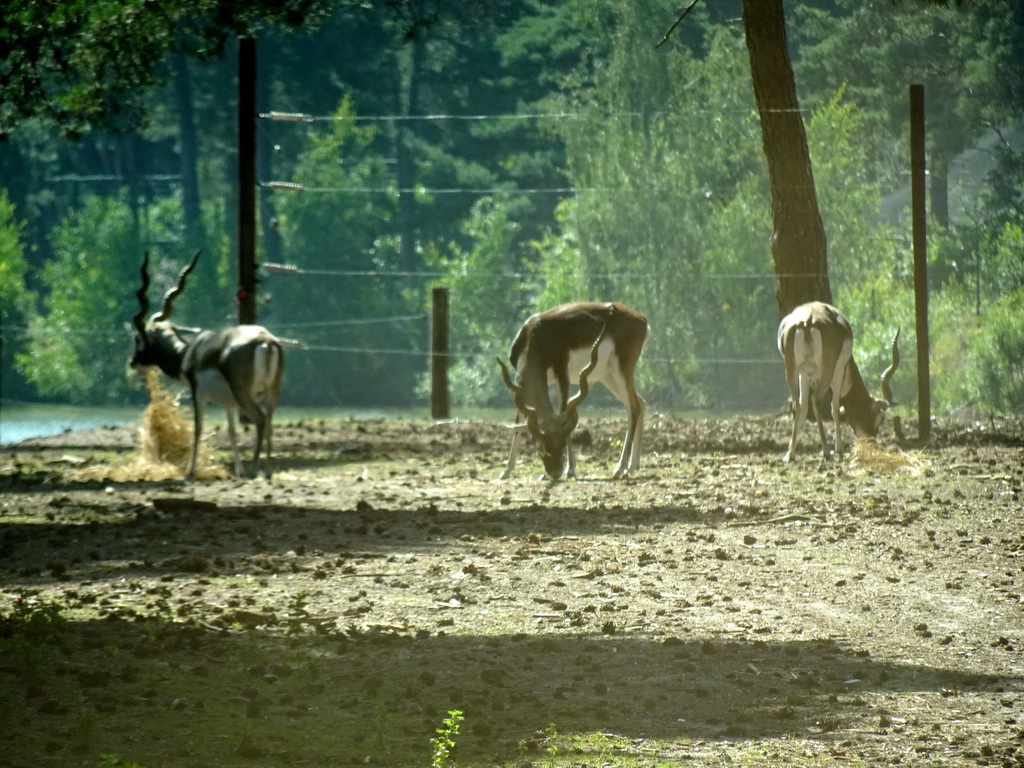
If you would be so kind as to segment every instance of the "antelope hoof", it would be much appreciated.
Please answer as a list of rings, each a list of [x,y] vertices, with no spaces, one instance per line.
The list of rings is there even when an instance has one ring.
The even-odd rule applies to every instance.
[[[260,464],[255,464],[244,476],[249,479],[257,479],[262,475],[268,478],[270,477],[269,470],[264,470]],[[243,476],[240,472],[238,477],[243,477]]]

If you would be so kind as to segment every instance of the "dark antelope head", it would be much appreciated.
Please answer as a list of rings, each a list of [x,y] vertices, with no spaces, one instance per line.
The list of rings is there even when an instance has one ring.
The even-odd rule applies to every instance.
[[[161,367],[171,376],[177,378],[177,372],[166,371],[166,350],[170,347],[177,349],[184,344],[179,335],[179,328],[170,323],[175,298],[184,290],[186,279],[195,266],[200,253],[198,250],[187,265],[180,271],[175,285],[164,294],[160,311],[146,319],[146,315],[149,310],[148,291],[150,280],[148,273],[148,252],[144,257],[140,272],[142,284],[136,293],[141,309],[133,318],[135,350],[129,365],[134,369],[157,365]]]
[[[546,474],[551,480],[558,480],[565,474],[568,442],[578,422],[578,408],[589,392],[589,376],[597,365],[600,345],[608,329],[606,325],[593,345],[589,364],[580,372],[579,389],[576,395],[568,400],[565,412],[555,413],[551,407],[546,385],[548,372],[542,371],[538,380],[544,382],[544,388],[539,394],[542,399],[540,404],[528,403],[522,387],[514,383],[504,362],[498,359],[506,386],[513,392],[517,409],[526,416],[526,427],[537,443]]]
[[[896,404],[893,398],[890,382],[900,363],[900,355],[898,345],[901,328],[898,329],[891,343],[891,364],[881,375],[881,385],[882,399],[869,398],[868,408],[860,409],[849,408],[844,410],[844,414],[857,435],[862,436],[875,437],[880,430],[887,411],[889,407]]]

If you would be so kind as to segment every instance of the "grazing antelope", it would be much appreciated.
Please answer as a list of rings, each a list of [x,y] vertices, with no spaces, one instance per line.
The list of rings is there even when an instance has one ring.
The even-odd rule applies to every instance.
[[[273,414],[277,404],[283,365],[282,346],[278,339],[260,325],[241,325],[215,331],[186,328],[170,323],[174,300],[184,289],[187,276],[195,266],[200,252],[196,253],[179,274],[176,285],[165,293],[160,311],[145,319],[149,306],[147,291],[149,286],[148,255],[144,258],[141,269],[141,286],[137,293],[141,311],[133,317],[135,350],[130,362],[132,369],[156,366],[189,389],[193,400],[194,432],[191,456],[185,478],[191,479],[195,472],[206,402],[212,401],[225,407],[236,475],[243,474],[236,440],[236,415],[238,411],[255,426],[256,439],[252,470],[254,476],[258,471],[261,448],[265,438],[268,457],[271,451]]]
[[[568,459],[568,477],[576,477],[575,454],[570,437],[578,422],[577,408],[586,396],[592,383],[602,382],[628,409],[628,426],[621,454],[614,471],[614,477],[622,477],[639,470],[645,402],[635,388],[634,371],[649,332],[647,317],[622,303],[573,302],[531,316],[522,326],[511,347],[509,361],[516,371],[516,382],[512,379],[503,361],[499,360],[505,384],[513,392],[518,413],[526,417],[526,425],[516,425],[507,465],[500,478],[509,479],[514,468],[522,431],[527,430],[537,441],[547,476],[554,481],[565,475]],[[558,384],[559,410],[552,409],[548,389],[551,384]],[[579,392],[569,399],[569,384],[579,382]]]
[[[778,348],[784,359],[793,420],[792,432],[788,448],[783,460],[787,462],[793,457],[800,428],[807,415],[809,405],[813,407],[825,459],[829,456],[821,411],[830,395],[834,431],[834,453],[838,459],[841,453],[840,408],[858,436],[876,437],[892,399],[889,383],[900,362],[898,346],[899,329],[891,344],[892,363],[881,376],[882,399],[876,399],[869,394],[852,355],[853,335],[849,320],[833,306],[819,302],[811,302],[797,307],[780,322],[777,338]]]

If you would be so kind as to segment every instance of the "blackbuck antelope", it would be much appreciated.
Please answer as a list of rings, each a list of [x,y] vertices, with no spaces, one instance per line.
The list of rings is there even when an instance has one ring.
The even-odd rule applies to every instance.
[[[148,255],[144,258],[141,269],[141,286],[137,293],[141,311],[132,318],[135,328],[135,351],[130,363],[133,369],[157,366],[169,377],[178,381],[189,389],[193,401],[194,435],[191,456],[185,478],[191,479],[195,472],[206,404],[211,401],[225,407],[236,475],[243,474],[236,440],[236,416],[238,412],[255,426],[256,438],[252,469],[253,476],[258,472],[261,449],[265,439],[267,456],[271,451],[273,414],[277,404],[283,365],[282,346],[278,339],[261,326],[242,325],[214,331],[187,328],[170,323],[174,300],[184,289],[187,277],[194,267],[199,255],[198,251],[179,274],[175,286],[165,293],[160,311],[145,319],[149,306],[147,291],[149,286]]]
[[[513,393],[518,413],[525,417],[527,423],[515,427],[508,463],[500,478],[507,479],[513,473],[522,431],[528,430],[537,442],[546,473],[551,480],[558,480],[565,474],[568,460],[568,477],[576,477],[575,453],[570,437],[578,422],[577,410],[593,383],[601,382],[628,408],[629,420],[621,455],[613,473],[618,478],[639,470],[645,402],[635,388],[634,371],[649,332],[647,317],[622,303],[574,302],[531,316],[522,326],[511,347],[509,361],[516,371],[515,383],[503,361],[498,360],[505,383]],[[548,389],[551,384],[558,384],[559,410],[553,410]],[[569,399],[570,383],[579,383],[578,393]]]
[[[893,399],[889,383],[899,364],[898,330],[891,344],[892,363],[881,376],[882,399],[877,399],[869,394],[853,357],[853,333],[848,319],[834,307],[820,302],[811,302],[798,307],[781,320],[776,341],[784,359],[793,420],[791,439],[783,460],[788,462],[793,456],[800,428],[807,415],[808,407],[813,407],[825,459],[829,454],[821,415],[827,398],[831,397],[831,410],[834,432],[834,450],[837,460],[841,454],[840,413],[847,419],[858,436],[876,436]]]

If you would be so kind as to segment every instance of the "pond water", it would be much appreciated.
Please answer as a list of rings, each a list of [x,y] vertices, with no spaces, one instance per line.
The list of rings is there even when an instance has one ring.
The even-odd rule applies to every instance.
[[[143,406],[98,407],[61,405],[27,405],[0,403],[0,444],[11,444],[30,438],[61,434],[65,432],[90,430],[107,426],[118,426],[140,419],[144,410]],[[428,408],[390,409],[364,409],[282,407],[275,413],[275,423],[308,419],[378,418],[430,420]],[[453,417],[464,419],[511,420],[513,416],[511,408],[506,410],[477,409],[470,411],[463,410],[453,413]],[[211,406],[207,412],[206,420],[211,423],[223,421],[223,411]],[[185,404],[186,414],[190,414],[189,405]]]
[[[118,426],[139,418],[142,412],[141,407],[87,407],[64,405],[18,405],[0,404],[0,444],[14,443],[28,438],[55,435],[70,431],[78,431],[110,426]]]

